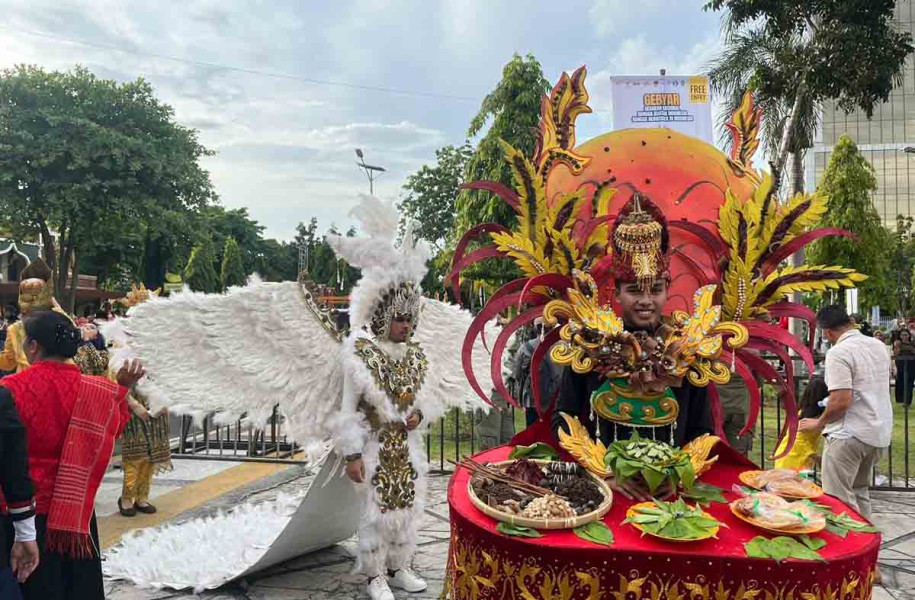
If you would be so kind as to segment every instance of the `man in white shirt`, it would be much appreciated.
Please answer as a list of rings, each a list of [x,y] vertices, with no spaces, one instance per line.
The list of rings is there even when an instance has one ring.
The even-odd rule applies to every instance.
[[[799,431],[822,431],[827,439],[822,461],[824,490],[858,511],[863,517],[870,519],[871,511],[868,487],[881,450],[889,446],[892,436],[893,418],[889,387],[890,361],[882,342],[860,333],[843,307],[833,305],[825,307],[817,315],[818,323],[831,345],[825,359],[825,379],[830,393],[826,411],[818,418],[801,420]]]

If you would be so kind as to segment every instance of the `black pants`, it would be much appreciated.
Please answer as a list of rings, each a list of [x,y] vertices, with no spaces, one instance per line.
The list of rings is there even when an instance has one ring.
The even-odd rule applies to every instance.
[[[915,388],[915,360],[896,360],[897,372],[895,382],[895,399],[897,403],[909,405],[912,403],[913,395],[913,388]],[[906,357],[910,359],[915,357]]]
[[[21,586],[24,600],[104,600],[104,588],[100,557],[78,560],[55,553],[45,551],[45,541],[47,529],[47,514],[36,516],[37,541],[39,548],[39,565],[26,582]],[[8,558],[14,539],[13,523],[6,518],[3,529],[6,538],[3,548]],[[94,513],[90,523],[90,533],[96,549],[100,548],[96,519]]]

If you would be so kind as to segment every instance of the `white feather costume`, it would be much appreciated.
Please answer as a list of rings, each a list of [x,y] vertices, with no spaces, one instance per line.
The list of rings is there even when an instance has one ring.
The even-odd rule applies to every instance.
[[[425,275],[429,251],[424,243],[415,244],[408,228],[399,249],[394,247],[399,218],[392,206],[366,195],[353,212],[368,237],[327,236],[336,253],[363,273],[352,293],[350,308],[351,334],[343,340],[329,311],[319,306],[308,283],[267,283],[256,280],[220,296],[183,291],[169,299],[153,299],[130,310],[126,327],[110,327],[102,333],[126,347],[111,358],[116,363],[135,355],[143,361],[152,380],[141,384],[154,409],[166,404],[175,414],[214,415],[217,423],[230,423],[244,416],[256,424],[265,423],[277,405],[291,437],[306,445],[333,438],[341,455],[362,454],[367,481],[359,486],[367,501],[360,529],[360,559],[357,566],[370,575],[408,564],[415,545],[415,527],[425,499],[427,463],[421,433],[449,408],[486,408],[466,383],[461,362],[461,344],[473,317],[455,306],[420,297],[419,284]],[[391,317],[412,310],[412,342],[398,345],[387,340]],[[488,373],[489,354],[479,342],[473,353],[478,373]],[[422,426],[407,433],[404,423],[413,409],[422,413]],[[397,373],[412,373],[412,379],[384,386]],[[404,370],[387,368],[402,359],[410,361]],[[482,377],[480,385],[492,387],[488,377]],[[486,339],[496,338],[493,326]]]

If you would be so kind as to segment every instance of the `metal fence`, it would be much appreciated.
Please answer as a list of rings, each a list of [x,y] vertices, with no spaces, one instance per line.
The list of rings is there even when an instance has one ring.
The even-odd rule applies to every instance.
[[[283,420],[275,409],[266,429],[256,428],[249,422],[242,420],[226,425],[216,424],[211,417],[204,418],[199,424],[187,416],[178,419],[178,436],[172,439],[173,449],[173,458],[280,463],[293,463],[304,462],[300,447],[287,437],[283,430]]]
[[[287,463],[304,462],[301,450],[284,432],[282,419],[275,410],[267,428],[259,429],[244,421],[218,426],[209,417],[197,425],[187,416],[178,420],[178,436],[173,439],[174,458]],[[897,376],[890,381],[894,412],[893,435],[891,445],[883,455],[873,474],[872,483],[875,488],[894,490],[915,490],[915,474],[910,460],[913,420],[910,415],[915,377],[915,355],[896,358]],[[435,472],[446,473],[452,470],[451,460],[458,461],[483,449],[481,434],[482,414],[454,410],[432,425],[425,437],[425,445],[430,468]],[[776,390],[765,385],[764,395],[749,457],[764,468],[774,467],[773,455],[784,422],[785,412]],[[508,408],[504,414],[509,424],[508,435],[522,431],[525,425],[523,410]],[[802,374],[796,377],[796,396],[800,402],[809,377]],[[795,372],[802,372],[802,365],[798,364]]]

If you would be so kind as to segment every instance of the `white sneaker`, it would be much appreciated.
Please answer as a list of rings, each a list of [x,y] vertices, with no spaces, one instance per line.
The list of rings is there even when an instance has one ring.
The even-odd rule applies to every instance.
[[[427,588],[427,583],[410,568],[405,567],[398,569],[392,577],[389,577],[389,582],[393,587],[404,590],[411,593],[422,592]]]
[[[394,596],[385,577],[383,576],[375,576],[367,585],[367,592],[371,600],[395,600]]]

